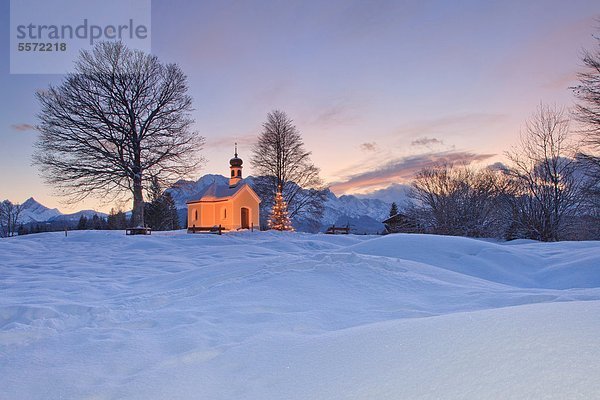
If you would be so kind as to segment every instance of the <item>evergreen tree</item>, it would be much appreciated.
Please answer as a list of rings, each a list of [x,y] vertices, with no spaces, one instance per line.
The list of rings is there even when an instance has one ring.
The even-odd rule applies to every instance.
[[[116,224],[115,217],[117,212],[112,207],[107,218],[107,229],[112,230],[116,230]]]
[[[34,228],[32,233],[40,233],[47,232],[49,231],[46,225],[36,224],[35,228]]]
[[[153,179],[149,191],[149,196],[150,202],[145,203],[145,219],[146,225],[153,229],[158,231],[167,230],[176,230],[180,227],[178,214],[174,200],[169,192],[163,192],[158,180]]]
[[[119,229],[126,229],[127,225],[127,219],[126,214],[122,210],[118,210],[117,214],[115,216],[115,224],[118,230]]]
[[[394,201],[391,205],[390,211],[389,213],[389,217],[392,217],[398,214],[399,212],[397,205]]]
[[[164,192],[163,196],[167,211],[167,230],[176,230],[180,229],[179,217],[175,202],[172,196],[169,192]]]
[[[149,227],[154,230],[158,230],[158,220],[156,216],[157,211],[156,206],[157,206],[156,202],[146,202],[144,206],[144,226]]]
[[[150,202],[154,202],[156,201],[162,196],[163,192],[161,185],[157,178],[158,177],[152,177],[151,180],[151,184],[149,190],[149,194],[148,194]]]
[[[20,224],[20,225],[17,232],[18,236],[22,236],[27,234],[29,233],[26,227],[22,224]]]
[[[88,220],[86,216],[82,214],[77,225],[77,230],[83,230],[88,229]]]
[[[112,230],[116,230],[125,229],[127,224],[126,214],[121,210],[115,211],[113,207],[110,212],[107,218],[107,229]]]
[[[105,228],[106,226],[105,220],[96,214],[95,213],[92,219],[91,229],[97,230],[101,230]]]
[[[145,225],[154,230],[164,230],[163,227],[164,216],[166,212],[164,205],[161,199],[162,195],[162,189],[157,179],[154,176],[151,180],[151,184],[149,190],[148,190],[150,202],[146,202],[144,211],[145,221],[144,219]]]
[[[271,213],[269,221],[269,227],[276,230],[283,231],[293,231],[293,228],[290,219],[288,215],[287,205],[282,195],[281,191],[277,191]]]

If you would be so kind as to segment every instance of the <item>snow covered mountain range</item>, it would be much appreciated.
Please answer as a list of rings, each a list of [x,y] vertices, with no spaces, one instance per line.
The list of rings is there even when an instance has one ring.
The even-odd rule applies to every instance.
[[[82,215],[91,218],[95,215],[106,218],[107,214],[92,210],[84,210],[69,214],[64,214],[56,208],[51,209],[38,202],[32,196],[22,204],[22,209],[19,218],[20,222],[24,224],[65,221],[70,222],[77,222]]]
[[[389,213],[390,203],[378,199],[361,197],[350,195],[337,196],[332,192],[328,190],[325,205],[325,209],[320,230],[324,230],[331,225],[342,226],[348,225],[352,228],[354,233],[377,233],[382,231],[384,227],[382,223]],[[22,204],[23,208],[21,214],[20,219],[23,224],[62,221],[70,221],[77,222],[82,215],[91,218],[95,214],[106,218],[106,214],[91,210],[84,210],[70,214],[64,214],[55,208],[51,209],[37,202],[34,198],[30,198]],[[174,199],[183,223],[185,219],[187,201],[200,198],[204,192],[213,182],[224,185],[228,185],[228,178],[221,175],[208,174],[203,176],[196,181],[180,181],[168,190]],[[299,230],[303,230],[303,220],[295,221]],[[245,179],[252,186],[252,176]]]

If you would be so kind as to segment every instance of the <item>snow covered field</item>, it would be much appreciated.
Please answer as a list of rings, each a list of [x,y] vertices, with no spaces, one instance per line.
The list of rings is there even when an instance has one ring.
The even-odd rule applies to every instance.
[[[0,241],[0,399],[527,399],[600,399],[600,242],[554,243],[515,242],[500,244],[462,238],[420,235],[348,236],[248,232],[223,235],[187,235],[182,232],[155,233],[150,237],[127,237],[121,232],[82,231],[25,236]]]

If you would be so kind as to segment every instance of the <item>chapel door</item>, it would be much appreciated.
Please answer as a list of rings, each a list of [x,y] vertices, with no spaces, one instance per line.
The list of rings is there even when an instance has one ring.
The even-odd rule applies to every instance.
[[[242,208],[241,209],[241,228],[244,229],[248,229],[250,228],[249,217],[249,209],[244,207]]]

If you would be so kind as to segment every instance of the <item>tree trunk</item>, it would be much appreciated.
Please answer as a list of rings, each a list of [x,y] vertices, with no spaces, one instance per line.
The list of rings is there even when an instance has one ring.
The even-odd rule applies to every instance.
[[[133,185],[133,207],[131,223],[132,227],[144,227],[144,202],[143,195],[141,174],[135,174]]]

